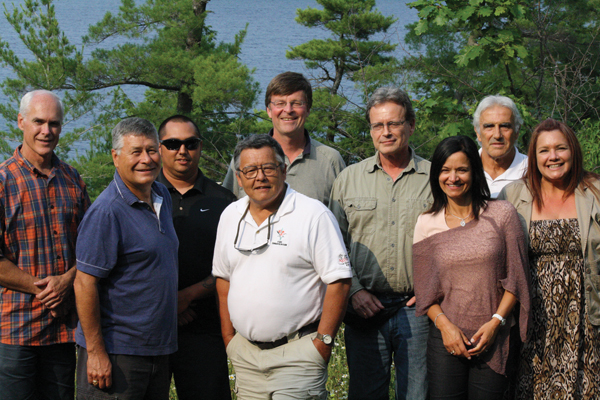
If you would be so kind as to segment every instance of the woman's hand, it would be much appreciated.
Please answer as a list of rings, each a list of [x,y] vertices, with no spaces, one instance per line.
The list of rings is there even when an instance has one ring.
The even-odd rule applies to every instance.
[[[500,326],[500,321],[493,317],[490,321],[481,326],[471,339],[471,341],[474,345],[476,342],[476,346],[468,351],[472,356],[478,356],[483,353],[487,351],[492,346],[494,342]]]
[[[445,315],[441,315],[438,319],[437,326],[442,335],[443,343],[446,349],[451,355],[471,359],[471,354],[467,351],[467,346],[471,346],[471,343],[461,330],[448,319]]]

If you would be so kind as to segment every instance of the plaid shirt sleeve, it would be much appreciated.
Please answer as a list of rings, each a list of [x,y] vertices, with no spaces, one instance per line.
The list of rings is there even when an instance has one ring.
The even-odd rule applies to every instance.
[[[23,158],[17,148],[15,155],[0,166],[0,257],[8,259],[24,271],[40,279],[54,275],[60,275],[75,267],[75,249],[78,226],[90,204],[85,184],[75,169],[53,157],[53,171],[47,176],[42,174]],[[0,342],[13,345],[37,346],[73,342],[76,319],[74,309],[69,315],[59,318],[52,317],[49,311],[32,295],[11,290],[0,286]]]

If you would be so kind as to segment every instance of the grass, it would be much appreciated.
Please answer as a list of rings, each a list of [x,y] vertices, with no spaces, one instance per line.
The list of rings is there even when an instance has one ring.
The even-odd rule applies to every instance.
[[[344,326],[342,325],[337,335],[332,354],[328,367],[328,375],[327,388],[330,399],[348,399],[348,387],[349,377],[347,363],[345,343],[343,334]],[[235,372],[230,362],[228,362],[229,366],[229,372],[230,384],[232,391],[232,400],[238,400],[233,390],[235,379]],[[394,366],[392,365],[390,388],[390,399],[394,399],[394,387],[395,375]],[[177,400],[174,384],[172,382],[169,399],[172,400]]]

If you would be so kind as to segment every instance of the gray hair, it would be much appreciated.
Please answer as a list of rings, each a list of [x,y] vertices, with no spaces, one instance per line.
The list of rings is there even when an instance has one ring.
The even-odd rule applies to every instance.
[[[52,97],[56,102],[59,107],[60,113],[60,118],[62,123],[64,112],[64,108],[61,100],[59,96],[52,92],[44,89],[34,90],[27,93],[21,98],[19,112],[22,116],[26,116],[29,112],[30,104],[32,100],[35,96],[44,94]]]
[[[523,123],[523,119],[520,114],[513,100],[508,97],[499,95],[491,95],[484,98],[477,107],[473,116],[473,125],[477,133],[480,134],[480,121],[481,113],[490,108],[496,106],[500,106],[508,108],[512,114],[513,129],[518,134]]]
[[[235,171],[239,171],[240,161],[240,156],[243,150],[250,149],[260,149],[265,147],[269,147],[273,149],[278,163],[285,164],[285,155],[279,143],[274,138],[267,134],[254,134],[240,141],[236,146],[234,152],[234,165]]]
[[[415,120],[416,116],[410,98],[407,93],[400,89],[395,87],[380,87],[372,94],[367,104],[366,113],[366,119],[370,124],[370,109],[375,106],[388,102],[394,103],[403,107],[405,111],[405,120],[412,124]]]
[[[147,138],[155,140],[158,145],[159,141],[156,129],[152,123],[146,119],[135,117],[132,117],[121,120],[112,130],[112,147],[118,156],[123,146],[124,137],[129,135],[138,136],[143,136]]]

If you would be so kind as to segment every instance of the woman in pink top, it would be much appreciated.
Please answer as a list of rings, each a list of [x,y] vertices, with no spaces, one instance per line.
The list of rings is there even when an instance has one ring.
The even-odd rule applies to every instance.
[[[413,262],[417,315],[427,314],[431,321],[428,345],[428,373],[431,399],[502,399],[507,384],[506,364],[513,308],[520,303],[520,333],[524,341],[529,313],[528,259],[525,237],[516,209],[508,202],[491,200],[477,148],[472,139],[464,136],[455,136],[443,140],[435,150],[431,164],[430,181],[434,202],[431,208],[419,217],[415,229],[413,252]]]

